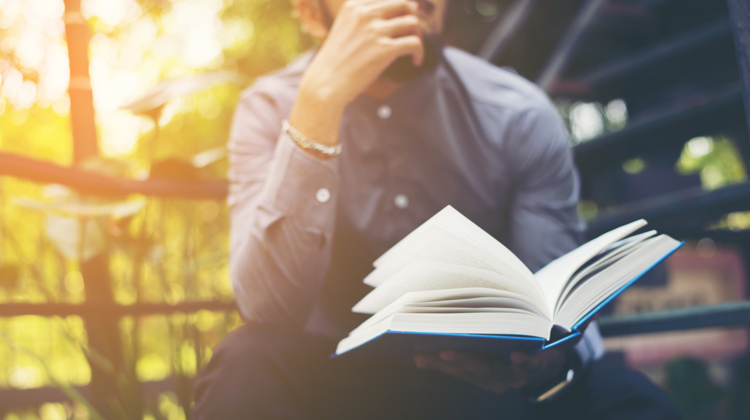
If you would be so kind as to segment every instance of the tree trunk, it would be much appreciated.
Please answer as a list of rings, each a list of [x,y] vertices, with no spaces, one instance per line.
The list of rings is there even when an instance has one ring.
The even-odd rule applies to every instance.
[[[132,406],[133,398],[127,398],[133,394],[140,394],[137,386],[124,386],[133,389],[123,389],[123,382],[118,380],[118,376],[126,378],[119,324],[118,319],[114,313],[104,313],[84,316],[89,346],[92,356],[89,361],[91,368],[90,396],[92,404],[105,419],[142,418],[138,405]],[[74,164],[80,164],[83,160],[98,156],[97,136],[94,116],[93,97],[89,74],[89,60],[88,56],[90,35],[88,24],[80,12],[80,0],[64,0],[65,8],[64,19],[70,66],[70,78],[69,91]],[[80,268],[84,281],[87,302],[98,303],[105,307],[115,305],[108,263],[107,251],[87,261],[80,261]],[[81,234],[79,239],[83,240],[86,235]],[[85,227],[86,220],[79,221]]]
[[[87,22],[80,12],[80,0],[65,0],[65,27],[70,66],[70,81],[69,88],[71,121],[74,146],[74,162],[79,163],[87,158],[96,156],[98,152],[96,130],[94,118],[93,98],[89,73],[89,62],[88,55],[90,32]]]

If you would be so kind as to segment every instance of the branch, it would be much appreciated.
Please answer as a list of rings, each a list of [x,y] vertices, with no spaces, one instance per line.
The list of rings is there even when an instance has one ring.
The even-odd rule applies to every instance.
[[[196,199],[224,199],[228,193],[228,184],[226,180],[194,180],[186,181],[159,179],[151,179],[142,181],[127,179],[120,179],[46,162],[7,152],[0,152],[0,175],[7,175],[40,183],[53,183],[65,185],[81,192],[105,196],[113,196],[136,193],[151,196]]]

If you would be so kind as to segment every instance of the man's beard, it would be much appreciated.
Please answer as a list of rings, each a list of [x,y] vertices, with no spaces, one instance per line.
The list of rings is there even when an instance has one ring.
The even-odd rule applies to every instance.
[[[397,83],[403,83],[417,78],[434,70],[437,66],[443,54],[443,43],[442,36],[438,35],[425,35],[423,38],[424,54],[424,58],[421,66],[414,66],[411,55],[402,56],[396,59],[381,75]]]

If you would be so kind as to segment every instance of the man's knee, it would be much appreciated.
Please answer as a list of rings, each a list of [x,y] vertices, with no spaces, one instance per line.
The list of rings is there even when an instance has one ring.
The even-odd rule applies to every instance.
[[[289,389],[290,384],[303,383],[311,374],[315,359],[325,359],[328,349],[327,341],[308,336],[298,329],[278,326],[264,326],[247,324],[229,333],[216,348],[211,359],[199,375],[195,385],[195,404],[194,411],[196,419],[209,418],[246,418],[252,413],[268,413],[253,418],[273,418],[272,411],[285,409],[291,400],[297,399],[297,389]]]
[[[677,408],[669,395],[663,390],[639,372],[616,364],[603,362],[594,362],[585,373],[584,382],[578,391],[582,398],[575,398],[582,402],[581,407],[588,418],[609,419],[614,420],[618,419],[671,420],[680,418]]]
[[[200,376],[210,378],[217,375],[224,379],[235,376],[243,380],[251,380],[269,366],[270,359],[278,358],[291,351],[304,339],[301,331],[289,328],[247,324],[230,332],[217,346],[209,363],[201,372]]]

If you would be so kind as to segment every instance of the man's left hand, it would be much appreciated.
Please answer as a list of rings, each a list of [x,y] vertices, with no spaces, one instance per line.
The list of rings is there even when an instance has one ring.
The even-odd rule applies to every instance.
[[[424,353],[415,355],[415,360],[417,367],[439,370],[480,387],[498,393],[503,393],[511,389],[534,388],[543,384],[558,375],[566,364],[566,354],[565,350],[554,348],[531,355],[520,352],[511,353],[509,361],[500,359],[496,356],[453,350],[445,350],[437,354]]]

